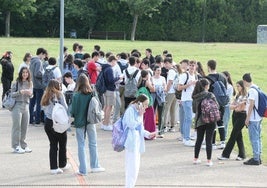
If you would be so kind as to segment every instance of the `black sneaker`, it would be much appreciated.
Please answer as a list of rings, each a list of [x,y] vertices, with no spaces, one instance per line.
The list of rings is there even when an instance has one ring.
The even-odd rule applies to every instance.
[[[249,159],[249,160],[244,162],[243,164],[246,165],[260,165],[260,161],[253,160],[255,159],[253,158]]]

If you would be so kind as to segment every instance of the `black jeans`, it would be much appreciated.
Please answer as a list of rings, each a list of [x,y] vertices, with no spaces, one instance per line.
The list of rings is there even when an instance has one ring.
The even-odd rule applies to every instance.
[[[223,122],[223,118],[225,109],[224,106],[220,106],[219,112],[220,110],[221,119],[217,122],[217,126],[220,137],[220,141],[225,141],[225,130]],[[215,130],[213,138],[213,142],[211,142],[215,144],[216,138],[216,132]]]
[[[239,152],[238,153],[238,157],[245,158],[245,150],[243,141],[242,130],[245,124],[246,114],[246,112],[236,112],[234,111],[232,115],[232,120],[233,128],[229,139],[225,148],[222,153],[222,156],[228,158],[229,158],[236,141],[238,148]]]
[[[159,135],[163,134],[163,128],[164,130],[162,123],[162,115],[164,104],[163,102],[161,105],[159,105],[157,100],[155,100],[154,103],[153,108],[154,106],[155,114],[157,109],[158,115],[158,127]]]
[[[216,123],[209,123],[211,124],[206,124],[198,127],[196,128],[197,132],[197,138],[194,150],[194,156],[195,158],[199,158],[199,154],[204,137],[204,136],[206,132],[205,140],[206,138],[206,150],[207,160],[209,160],[211,159],[212,151],[212,140]]]
[[[2,97],[2,101],[3,101],[4,97],[6,93],[11,87],[11,83],[12,81],[8,79],[4,78],[1,79],[3,90]]]
[[[54,131],[53,126],[53,122],[51,119],[47,118],[45,120],[45,124],[44,128],[49,140],[50,144],[49,156],[50,162],[50,170],[59,168],[57,167],[61,168],[65,167],[67,163],[66,150],[67,139],[67,135],[66,131],[63,133],[58,133]],[[57,151],[59,154],[58,160],[57,157]],[[57,161],[59,161],[59,165],[58,167]]]

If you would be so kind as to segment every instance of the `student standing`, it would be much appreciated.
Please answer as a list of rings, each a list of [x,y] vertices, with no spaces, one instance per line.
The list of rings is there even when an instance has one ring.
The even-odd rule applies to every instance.
[[[246,109],[247,115],[245,122],[245,124],[248,128],[250,141],[252,146],[253,154],[253,158],[249,159],[249,160],[244,162],[245,165],[260,165],[261,163],[262,144],[261,137],[261,132],[262,126],[261,121],[262,123],[262,118],[258,113],[256,109],[259,105],[259,95],[257,91],[254,87],[258,88],[259,87],[254,84],[253,85],[252,79],[250,75],[250,73],[247,73],[243,75],[243,80],[245,87],[249,88],[248,91],[248,96],[247,105]]]
[[[7,51],[3,56],[0,61],[0,63],[2,66],[2,71],[1,80],[3,88],[2,95],[2,102],[3,100],[5,95],[7,91],[11,88],[11,84],[13,80],[14,68],[14,67],[11,61],[12,57],[12,53],[11,51]]]
[[[76,174],[83,176],[87,175],[87,164],[86,160],[87,160],[86,154],[85,143],[86,133],[88,138],[89,146],[90,162],[91,172],[102,172],[106,170],[100,166],[98,162],[97,140],[97,136],[95,124],[87,124],[87,112],[88,108],[92,95],[91,96],[92,90],[88,78],[85,74],[81,74],[78,78],[76,85],[75,93],[72,100],[71,109],[71,114],[74,119],[74,125],[76,129],[76,137],[78,145],[78,156],[80,165],[79,166],[79,170]]]
[[[229,108],[233,110],[232,119],[233,128],[229,139],[220,157],[217,158],[220,160],[224,160],[229,159],[231,153],[234,147],[235,143],[237,143],[238,149],[238,155],[236,159],[236,160],[240,161],[245,159],[245,149],[243,140],[242,131],[243,127],[245,126],[246,114],[245,107],[246,109],[247,92],[242,80],[236,83],[236,86],[238,93],[233,102],[231,104]]]
[[[67,104],[66,104],[64,96],[61,91],[60,84],[57,80],[53,79],[51,80],[50,80],[48,85],[45,91],[41,101],[41,104],[44,110],[45,115],[46,115],[44,128],[49,140],[50,144],[49,154],[50,164],[50,168],[51,174],[56,174],[63,173],[63,170],[70,168],[70,166],[67,162],[66,149],[67,139],[67,135],[66,131],[62,133],[58,133],[54,131],[53,126],[52,114],[53,108],[55,103],[58,102],[65,107],[66,111],[67,109]]]
[[[14,108],[12,110],[12,119],[13,123],[12,130],[12,138],[11,136],[12,144],[12,149],[13,147],[15,153],[25,153],[25,152],[29,153],[33,150],[30,149],[25,141],[26,137],[27,129],[29,122],[29,104],[30,98],[32,95],[33,86],[31,80],[30,72],[28,68],[23,66],[20,70],[16,83],[13,84],[11,89],[12,93],[12,97],[14,97],[16,101]]]
[[[194,153],[194,157],[193,164],[198,164],[202,162],[199,158],[199,154],[203,140],[205,134],[206,142],[206,147],[207,161],[206,165],[208,166],[212,166],[213,164],[211,159],[212,153],[212,141],[214,130],[215,130],[216,122],[212,123],[204,123],[201,117],[201,103],[204,98],[211,98],[216,101],[215,96],[210,92],[208,92],[210,84],[208,80],[206,79],[200,79],[198,82],[197,80],[194,90],[192,94],[193,102],[193,111],[195,114],[195,125],[194,125],[197,132],[197,139],[195,144]]]
[[[151,133],[147,131],[144,130],[143,121],[143,115],[149,103],[149,100],[145,95],[141,94],[132,102],[126,110],[122,120],[124,126],[129,128],[129,130],[127,138],[124,147],[125,145],[125,187],[128,188],[133,188],[135,185],[138,176],[140,165],[140,154],[144,152],[145,152],[145,144],[144,137],[150,139],[154,138],[156,134],[155,132]]]

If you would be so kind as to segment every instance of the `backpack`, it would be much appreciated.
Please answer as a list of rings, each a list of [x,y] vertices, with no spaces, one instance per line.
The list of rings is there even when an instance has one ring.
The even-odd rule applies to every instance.
[[[124,96],[127,97],[132,98],[136,97],[137,90],[138,90],[137,86],[137,82],[135,78],[139,71],[140,70],[136,70],[133,74],[130,75],[127,69],[125,71],[127,78],[127,82],[126,80],[125,87]]]
[[[96,124],[102,121],[102,106],[97,95],[98,94],[92,94],[92,97],[89,103],[87,114],[87,122],[91,124]]]
[[[178,82],[177,86],[175,86],[174,90],[175,88],[175,95],[176,99],[181,100],[182,92],[184,90],[178,90],[178,89],[179,79]],[[184,72],[186,73],[186,80],[184,84],[183,85],[187,84],[187,82],[189,78],[189,73],[188,72]]]
[[[16,102],[15,97],[14,99],[11,95],[12,93],[10,88],[5,94],[3,99],[2,104],[4,107],[10,111],[12,111],[13,107],[14,107]],[[18,89],[18,82],[16,82],[16,92]]]
[[[227,90],[224,84],[220,79],[219,81],[219,77],[216,81],[214,78],[211,77],[207,77],[213,82],[212,86],[213,90],[212,91],[214,92],[212,92],[215,96],[217,101],[220,106],[224,106],[228,104],[230,99],[229,100],[229,96],[227,94]]]
[[[67,90],[64,94],[67,105],[70,106],[72,102],[72,99],[74,92],[75,91]]]
[[[95,86],[96,89],[99,94],[101,95],[106,92],[107,88],[106,87],[104,75],[104,71],[102,68],[102,70],[99,74],[97,78],[97,80]]]
[[[210,97],[205,97],[201,102],[201,117],[203,122],[206,123],[213,123],[219,121],[221,119],[220,114],[219,107],[216,101]]]
[[[258,108],[255,107],[255,105],[254,105],[254,109],[256,109],[256,110],[259,115],[259,116],[263,117],[267,117],[267,95],[262,91],[258,88],[257,88],[254,86],[251,87],[254,88],[258,93]]]
[[[53,71],[56,67],[56,66],[50,69],[45,69],[44,75],[42,77],[42,85],[45,87],[47,87],[50,80],[55,79],[55,75],[54,75]]]
[[[123,64],[119,61],[117,62],[121,70],[122,73],[125,69],[129,68],[128,67],[128,62],[127,64]]]
[[[54,131],[58,133],[62,133],[66,131],[70,126],[69,116],[68,115],[66,110],[63,105],[62,106],[59,102],[55,102],[52,112],[53,127]]]
[[[137,96],[141,95],[142,94],[146,95],[149,100],[149,102],[148,106],[152,106],[153,104],[153,99],[150,92],[146,87],[143,86],[139,88],[137,92]]]
[[[128,133],[129,129],[128,127],[124,127],[122,122],[123,116],[117,120],[113,126],[112,137],[112,146],[114,150],[115,151],[120,152],[124,150],[125,149],[124,145],[127,138]]]

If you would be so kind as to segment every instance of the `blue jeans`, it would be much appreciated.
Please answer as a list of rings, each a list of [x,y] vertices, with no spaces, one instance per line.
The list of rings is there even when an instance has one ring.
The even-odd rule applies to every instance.
[[[183,129],[184,115],[183,107],[181,103],[179,105],[179,114],[180,128],[180,132],[182,135],[183,137]]]
[[[223,121],[225,133],[225,137],[227,137],[228,130],[228,126],[230,118],[230,113],[231,113],[230,109],[230,105],[226,105],[224,110]]]
[[[190,131],[192,123],[192,101],[182,101],[182,107],[184,116],[183,121],[182,127],[183,133],[183,137],[186,141],[190,140]]]
[[[80,164],[79,168],[79,172],[85,174],[87,174],[87,168],[85,143],[85,139],[86,137],[85,133],[86,131],[87,135],[89,148],[90,162],[90,167],[92,168],[96,168],[100,167],[98,163],[98,159],[97,142],[97,136],[95,124],[88,124],[85,131],[85,127],[77,128],[76,129],[76,137],[78,144],[78,156]]]
[[[37,89],[33,88],[33,96],[30,100],[29,110],[30,114],[30,124],[35,123],[33,122],[37,123],[40,123],[41,119],[41,104],[40,104],[42,96],[43,96],[43,91],[44,93],[43,89]],[[34,114],[34,108],[36,104],[36,111]],[[35,120],[34,118],[35,115]]]
[[[249,136],[253,151],[253,156],[254,160],[259,161],[261,158],[262,149],[261,134],[261,121],[250,121],[249,124],[248,128],[249,132]]]

